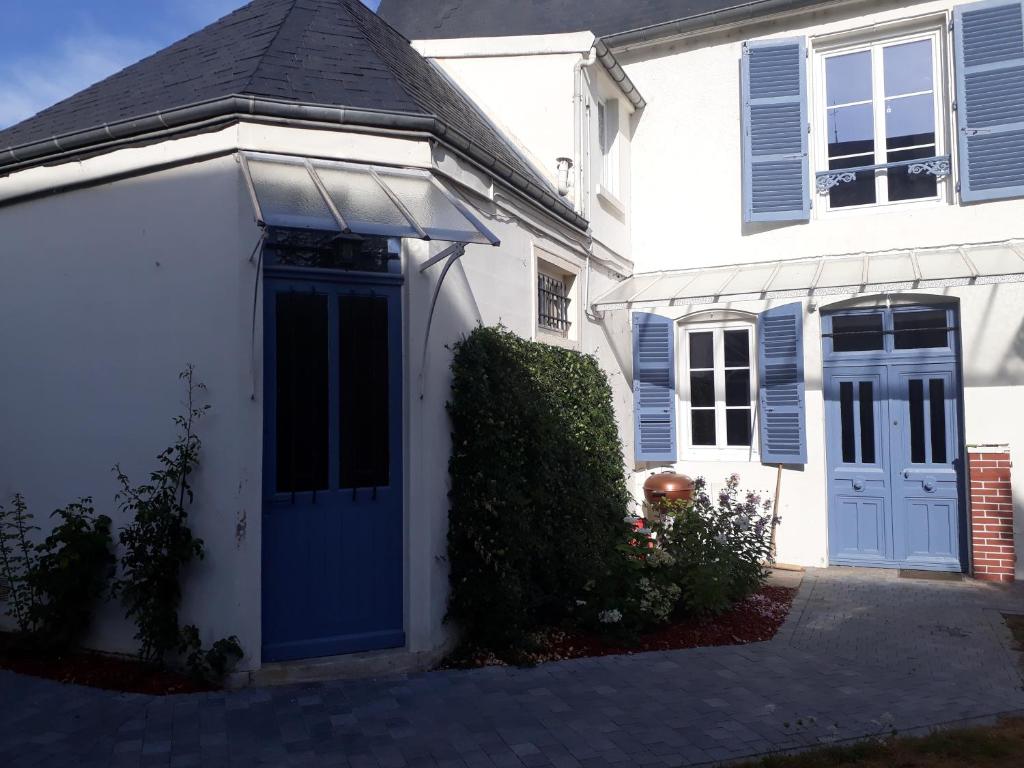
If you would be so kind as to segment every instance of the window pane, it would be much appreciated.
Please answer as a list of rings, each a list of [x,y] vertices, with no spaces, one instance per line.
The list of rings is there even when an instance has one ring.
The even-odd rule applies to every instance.
[[[874,152],[874,127],[873,108],[871,103],[853,106],[828,109],[828,157],[834,157]]]
[[[856,451],[854,425],[853,390],[853,382],[840,382],[840,411],[842,458],[843,464],[851,464],[856,463]]]
[[[726,406],[745,406],[749,405],[751,400],[750,393],[750,373],[749,369],[744,369],[740,370],[729,370],[725,371]]]
[[[328,354],[327,298],[324,294],[298,292],[277,294],[275,310],[276,328],[276,490],[284,493],[327,489],[328,485]]]
[[[860,428],[861,434],[861,463],[868,464],[875,464],[875,444],[873,383],[869,381],[859,383]]]
[[[945,310],[928,310],[930,311],[898,312],[893,313],[894,332],[894,347],[898,349],[943,348],[948,347],[948,333],[945,329],[947,325],[947,314]]]
[[[342,296],[340,300],[340,361],[339,368],[340,484],[342,488],[372,487],[387,486],[389,481],[389,418],[388,324],[387,301],[384,297]]]
[[[887,169],[887,179],[889,200],[894,201],[924,198],[932,198],[937,195],[938,183],[937,177],[929,173],[911,173],[908,166]],[[935,156],[935,146],[929,146],[916,149],[891,152],[887,154],[888,162],[894,162]]]
[[[747,408],[740,408],[726,410],[727,444],[730,446],[749,446],[751,443],[751,410]]]
[[[909,380],[908,390],[910,427],[911,463],[925,463],[926,459],[925,450],[924,427],[924,406],[923,381],[918,379]]]
[[[876,203],[875,171],[861,171],[856,173],[855,181],[848,182],[842,182],[830,190],[829,199],[832,208],[871,204]],[[874,164],[874,155],[864,155],[846,158],[829,160],[829,170],[835,170],[863,166],[869,166]]]
[[[930,410],[931,464],[943,464],[947,462],[946,447],[946,429],[944,379],[930,379],[929,384],[929,404]]]
[[[715,398],[714,375],[714,371],[694,371],[690,373],[690,393],[691,405],[697,407],[709,407],[715,405]]]
[[[701,446],[716,446],[715,410],[691,410],[692,436],[693,444]]]
[[[749,333],[745,330],[728,330],[724,332],[725,350],[725,367],[749,367]]]
[[[886,96],[891,96],[933,89],[932,45],[931,40],[921,40],[886,47],[883,52],[885,91]]]
[[[828,105],[846,104],[852,102],[870,100],[872,96],[872,74],[871,55],[869,51],[860,52],[830,57],[826,60],[826,84]]]
[[[689,355],[690,369],[708,369],[713,368],[714,363],[713,346],[713,332],[689,333],[690,350]]]
[[[832,336],[833,351],[840,352],[883,350],[883,319],[881,314],[854,315],[834,316],[832,320]]]
[[[906,147],[935,144],[934,106],[932,94],[925,94],[887,100],[885,105],[886,117],[886,148],[891,150]]]

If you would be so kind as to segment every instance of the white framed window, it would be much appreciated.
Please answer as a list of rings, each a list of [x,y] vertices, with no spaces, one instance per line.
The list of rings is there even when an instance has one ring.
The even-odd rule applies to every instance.
[[[535,248],[535,338],[542,341],[574,347],[579,338],[580,309],[578,267],[548,251]]]
[[[683,417],[681,423],[684,444],[690,453],[710,452],[725,458],[750,456],[754,448],[754,404],[756,396],[755,336],[753,327],[750,323],[736,322],[716,325],[693,324],[681,327],[682,341],[681,374]]]
[[[598,114],[598,140],[602,158],[600,185],[607,192],[616,197],[620,195],[619,118],[619,102],[614,99],[598,100],[597,108]]]
[[[845,45],[831,45],[815,52],[816,145],[818,189],[828,211],[938,202],[946,200],[949,171],[946,142],[947,111],[944,102],[943,36],[938,27]]]

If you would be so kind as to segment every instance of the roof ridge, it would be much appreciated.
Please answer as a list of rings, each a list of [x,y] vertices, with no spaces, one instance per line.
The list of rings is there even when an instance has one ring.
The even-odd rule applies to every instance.
[[[283,0],[290,3],[291,7],[279,23],[273,35],[260,56],[256,58],[255,63],[243,86],[238,93],[245,94],[252,85],[255,78],[265,58],[272,49],[279,38],[282,30],[291,14],[295,10],[295,6],[298,0]]]

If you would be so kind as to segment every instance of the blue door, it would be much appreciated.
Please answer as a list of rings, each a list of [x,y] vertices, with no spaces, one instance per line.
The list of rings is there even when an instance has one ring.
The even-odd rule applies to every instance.
[[[954,310],[949,308],[904,307],[853,311],[824,317],[824,370],[825,425],[828,462],[829,531],[830,562],[834,564],[960,571],[964,546],[962,462],[959,422],[960,392]]]
[[[268,277],[265,284],[265,390],[262,597],[263,661],[313,657],[403,646],[401,383],[402,379],[400,301],[399,286],[385,282],[313,280],[299,276]]]

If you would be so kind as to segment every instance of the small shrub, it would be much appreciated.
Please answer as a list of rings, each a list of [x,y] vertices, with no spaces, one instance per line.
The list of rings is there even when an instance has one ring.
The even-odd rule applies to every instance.
[[[753,593],[763,585],[771,555],[771,502],[752,492],[741,494],[738,490],[739,477],[734,474],[727,479],[725,486],[713,502],[709,495],[703,478],[696,479],[693,501],[668,503],[664,508],[661,521],[651,525],[659,546],[673,558],[668,578],[682,589],[678,611],[693,615],[717,614]]]
[[[118,533],[123,548],[122,565],[123,574],[115,583],[115,589],[126,606],[126,616],[135,622],[142,660],[163,664],[167,654],[178,649],[181,643],[178,612],[182,597],[180,574],[183,567],[204,555],[203,540],[194,537],[188,525],[188,507],[194,499],[189,477],[198,465],[201,443],[194,426],[210,406],[195,406],[196,394],[205,388],[203,384],[194,382],[193,368],[189,367],[180,375],[186,384],[187,395],[185,413],[174,418],[179,434],[175,443],[158,455],[159,469],[151,473],[149,482],[134,487],[119,465],[114,468],[122,489],[116,497],[123,512],[132,517],[132,522]]]
[[[0,504],[0,573],[11,587],[6,614],[14,618],[21,632],[28,633],[34,629],[33,619],[37,598],[32,582],[32,576],[36,568],[37,556],[35,547],[31,541],[32,532],[40,529],[32,524],[33,516],[28,510],[26,502],[21,494],[14,494],[10,509]]]
[[[186,667],[195,679],[215,683],[223,679],[225,675],[232,671],[238,662],[245,656],[236,635],[215,641],[210,649],[202,649],[198,628],[194,625],[186,625],[181,631],[178,651],[185,659]]]
[[[39,642],[50,649],[62,650],[77,644],[88,630],[96,607],[106,592],[116,561],[112,553],[111,519],[104,515],[96,516],[91,497],[82,499],[52,513],[61,520],[37,549],[38,557],[29,581],[37,599],[29,611],[34,633]]]
[[[506,655],[529,647],[531,632],[542,626],[558,623],[579,612],[578,604],[607,583],[622,559],[617,551],[628,530],[624,520],[630,504],[610,386],[595,358],[568,350],[525,340],[501,328],[479,327],[454,348],[452,396],[448,408],[452,424],[451,488],[448,546],[451,589],[448,617],[460,625],[466,641]]]

